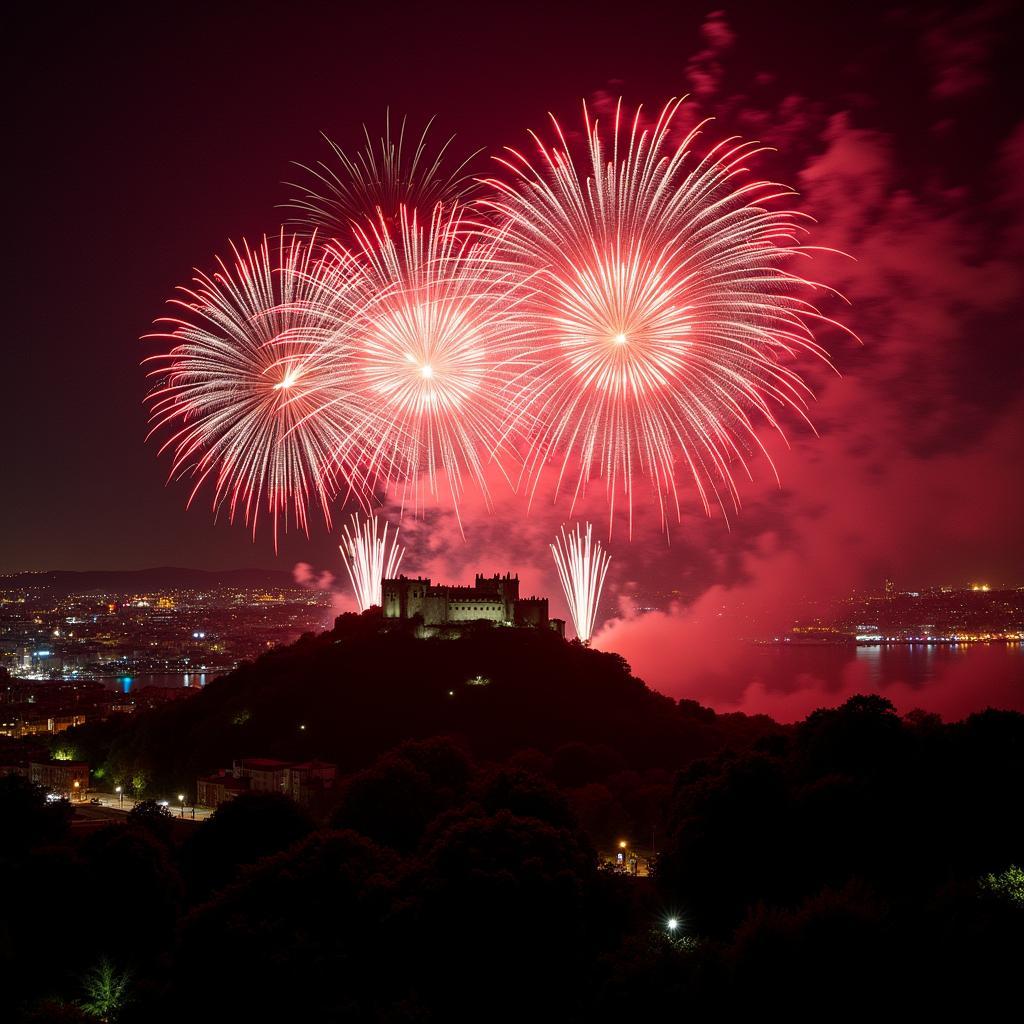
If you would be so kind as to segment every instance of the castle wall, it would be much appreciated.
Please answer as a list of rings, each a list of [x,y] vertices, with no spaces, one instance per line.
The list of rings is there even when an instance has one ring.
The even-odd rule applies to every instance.
[[[510,575],[487,577],[477,574],[472,587],[431,585],[431,579],[402,577],[383,581],[382,588],[383,615],[387,618],[406,620],[419,616],[426,627],[483,620],[499,625],[509,624],[524,627],[546,628],[548,624],[548,603],[546,598],[519,598],[519,579]]]
[[[548,602],[546,598],[528,598],[516,601],[514,613],[514,621],[516,626],[527,626],[539,628],[548,626]]]
[[[471,599],[455,598],[448,603],[447,622],[465,622],[484,619],[497,623],[502,623],[506,621],[506,606],[504,601],[500,599]]]

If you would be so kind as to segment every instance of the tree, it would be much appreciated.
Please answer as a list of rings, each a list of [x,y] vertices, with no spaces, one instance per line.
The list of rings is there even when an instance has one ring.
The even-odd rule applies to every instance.
[[[184,853],[186,872],[193,893],[201,898],[226,884],[236,877],[241,866],[254,863],[261,859],[286,849],[309,834],[313,828],[311,818],[292,800],[282,793],[244,793],[220,806],[209,820],[199,825],[188,841]]]
[[[42,844],[55,842],[66,836],[74,810],[67,800],[51,800],[44,787],[37,785],[21,775],[10,774],[0,777],[0,820],[3,824],[0,830],[0,855],[22,853]]]
[[[59,999],[49,998],[40,1001],[28,1008],[21,1018],[22,1024],[88,1024],[92,1018],[85,1010],[75,1003],[66,1002]]]
[[[85,977],[83,981],[86,997],[81,1004],[85,1011],[103,1021],[115,1021],[127,1002],[130,979],[130,973],[123,971],[118,971],[105,956]]]
[[[1024,907],[1024,870],[1014,864],[999,873],[990,873],[984,876],[980,881],[981,888],[985,891],[1013,906]]]
[[[92,903],[91,938],[95,945],[123,963],[137,964],[170,944],[181,906],[183,885],[169,845],[148,826],[135,824],[112,824],[88,836],[82,844],[82,851],[87,860],[89,881],[88,894],[82,898],[82,903]]]
[[[149,782],[148,773],[140,768],[132,773],[130,784],[133,793],[137,799],[141,798],[147,787]]]
[[[592,959],[604,912],[596,895],[600,892],[594,855],[576,833],[534,818],[522,818],[502,809],[492,816],[453,817],[423,853],[421,868],[409,876],[402,930],[417,953],[409,964],[428,1003],[441,1019],[464,1019],[486,1004],[490,1020],[520,1019],[543,1001],[549,1020],[571,1015],[583,991],[582,977]],[[458,972],[458,983],[452,981],[453,964]],[[501,992],[501,1005],[494,1005],[496,992]]]
[[[379,759],[369,768],[352,776],[344,786],[339,804],[332,818],[332,827],[339,829],[352,829],[384,845],[403,851],[414,849],[428,822],[443,809],[439,796],[428,775],[403,757],[389,755]]]
[[[316,832],[283,852],[260,861],[185,919],[170,976],[190,979],[188,985],[175,989],[167,1019],[183,1019],[200,1007],[204,1019],[232,1021],[305,1021],[402,1019],[373,1012],[378,1003],[398,1002],[404,994],[402,969],[381,945],[386,934],[394,937],[392,891],[402,866],[395,855],[353,832]]]
[[[145,829],[165,842],[169,842],[173,826],[174,819],[167,806],[151,799],[139,802],[129,812],[127,816],[128,823]]]

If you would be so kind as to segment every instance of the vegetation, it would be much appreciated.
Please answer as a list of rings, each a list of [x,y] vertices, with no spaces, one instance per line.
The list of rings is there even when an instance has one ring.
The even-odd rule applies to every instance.
[[[921,713],[900,718],[885,699],[860,696],[791,727],[669,701],[631,677],[623,661],[539,634],[494,632],[434,643],[380,632],[378,620],[344,617],[337,629],[248,665],[189,702],[143,718],[78,730],[71,742],[114,771],[147,773],[156,793],[241,755],[329,758],[345,768],[333,811],[318,821],[279,794],[242,794],[203,824],[178,821],[155,803],[142,804],[122,823],[73,830],[68,809],[18,777],[0,779],[6,995],[27,1020],[76,1020],[87,1015],[158,1024],[200,1014],[207,1019],[427,1022],[461,1019],[607,1021],[638,1017],[709,1020],[768,1010],[822,1016],[882,1006],[895,994],[921,1011],[963,999],[983,1018],[985,1000],[1013,999],[1024,945],[1024,907],[1020,899],[1024,825],[1018,807],[1024,764],[1024,715],[992,710],[949,725]],[[609,868],[603,855],[621,837],[648,847],[652,832],[659,850],[654,877],[634,878]],[[98,1010],[104,990],[117,1002]]]

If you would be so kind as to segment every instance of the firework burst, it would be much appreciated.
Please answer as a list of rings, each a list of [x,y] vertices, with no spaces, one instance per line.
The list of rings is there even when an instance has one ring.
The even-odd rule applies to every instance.
[[[334,313],[350,376],[362,393],[371,416],[363,436],[364,474],[387,489],[395,485],[403,507],[421,508],[425,491],[435,498],[445,491],[457,513],[467,478],[472,479],[489,502],[484,470],[488,459],[501,452],[502,391],[516,372],[525,329],[519,285],[495,255],[493,241],[483,239],[474,225],[467,222],[458,208],[438,205],[424,224],[415,211],[402,210],[394,230],[381,217],[376,224],[354,230],[357,246],[351,251],[332,246],[328,258],[341,284],[334,289]]]
[[[584,643],[589,643],[593,632],[605,578],[611,558],[592,537],[592,524],[586,523],[585,533],[580,525],[567,534],[564,525],[560,534],[550,546],[578,637]]]
[[[556,121],[557,144],[550,147],[536,137],[537,163],[510,149],[502,162],[512,173],[511,182],[491,181],[497,197],[489,202],[502,219],[502,249],[534,279],[536,335],[531,359],[508,388],[509,429],[524,449],[523,477],[532,501],[546,465],[557,470],[556,492],[567,484],[577,501],[593,477],[605,479],[611,521],[620,494],[627,503],[631,530],[635,480],[646,475],[657,492],[663,527],[672,508],[678,518],[680,477],[693,480],[705,511],[726,500],[739,507],[732,469],[759,445],[756,418],[781,431],[778,410],[791,409],[804,418],[810,391],[790,363],[806,354],[828,361],[810,327],[825,318],[803,297],[812,285],[785,268],[803,254],[801,216],[772,206],[790,191],[769,182],[747,180],[743,165],[758,147],[730,139],[698,159],[690,153],[699,127],[676,144],[670,141],[679,101],[672,101],[650,128],[643,127],[639,112],[629,125],[617,113],[608,143],[584,107],[587,153],[575,160]]]
[[[308,533],[308,504],[317,502],[330,523],[329,501],[341,478],[362,497],[362,490],[347,471],[347,451],[355,447],[359,423],[365,415],[359,395],[342,385],[337,349],[326,359],[324,342],[335,333],[336,324],[326,313],[324,269],[310,257],[311,247],[281,235],[273,247],[265,237],[259,248],[233,247],[233,262],[220,261],[212,276],[198,271],[191,288],[181,288],[182,297],[172,300],[179,314],[157,321],[167,328],[147,336],[174,342],[169,352],[147,358],[155,383],[147,397],[150,408],[151,435],[170,430],[159,451],[172,451],[171,480],[189,476],[194,482],[188,505],[207,481],[212,481],[214,513],[226,508],[230,522],[241,516],[255,533],[261,514],[271,517],[276,548],[279,519],[287,530],[290,519]]]
[[[361,613],[373,606],[382,606],[382,579],[395,577],[404,555],[404,548],[398,545],[398,527],[389,538],[387,522],[381,523],[376,516],[370,516],[361,521],[358,514],[352,514],[351,525],[343,528],[340,549]]]
[[[386,115],[384,135],[375,141],[364,125],[365,147],[351,157],[325,135],[332,152],[331,162],[319,161],[312,167],[296,163],[309,177],[308,184],[290,183],[296,194],[288,205],[298,213],[293,223],[299,231],[317,231],[325,238],[348,239],[353,226],[382,217],[390,224],[396,224],[402,208],[419,211],[421,216],[427,216],[438,203],[447,205],[464,200],[477,186],[468,169],[478,150],[454,166],[449,151],[455,136],[449,137],[438,149],[432,149],[428,139],[433,118],[416,141],[408,138],[406,119],[402,119],[394,136],[390,112]]]

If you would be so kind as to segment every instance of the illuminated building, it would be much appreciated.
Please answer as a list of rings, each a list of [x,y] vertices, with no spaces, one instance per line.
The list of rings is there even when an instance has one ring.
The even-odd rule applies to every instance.
[[[89,766],[84,762],[60,760],[49,762],[29,762],[29,777],[32,782],[44,787],[47,791],[72,800],[85,800],[89,784]]]
[[[483,621],[496,626],[549,629],[564,634],[564,621],[549,618],[547,598],[532,597],[520,599],[518,575],[504,574],[487,577],[477,573],[473,587],[461,586],[433,585],[429,578],[400,576],[382,581],[383,610],[384,618],[419,622],[419,635],[429,635],[462,625]]]

